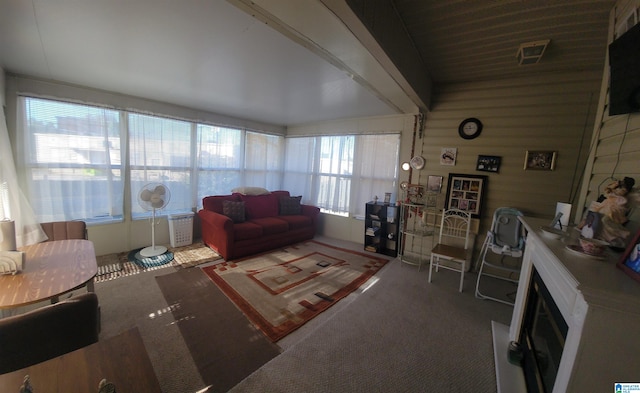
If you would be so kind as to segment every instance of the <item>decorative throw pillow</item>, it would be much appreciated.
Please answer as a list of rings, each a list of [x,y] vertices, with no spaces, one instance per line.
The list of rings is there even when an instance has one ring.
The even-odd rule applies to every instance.
[[[279,199],[279,205],[280,215],[297,215],[301,214],[301,196],[294,197],[283,197]]]
[[[261,187],[237,187],[232,190],[232,193],[237,193],[245,195],[263,195],[271,193],[266,189]]]
[[[245,209],[244,202],[236,202],[224,200],[223,203],[223,214],[231,218],[234,223],[241,223],[245,221]]]

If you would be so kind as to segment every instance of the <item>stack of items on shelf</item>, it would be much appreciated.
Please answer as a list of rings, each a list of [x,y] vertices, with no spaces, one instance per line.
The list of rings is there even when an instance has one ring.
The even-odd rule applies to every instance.
[[[367,227],[366,230],[366,236],[376,237],[377,236],[380,229],[380,227],[373,226],[371,227]],[[373,252],[377,252],[378,245],[378,241],[374,241],[376,242],[369,244],[365,246],[365,250]]]

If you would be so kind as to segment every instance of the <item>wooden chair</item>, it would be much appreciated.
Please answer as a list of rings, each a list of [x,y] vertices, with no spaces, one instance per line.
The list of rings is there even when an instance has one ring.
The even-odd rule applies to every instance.
[[[56,357],[94,343],[98,341],[99,331],[99,318],[98,299],[96,293],[86,293],[65,300],[55,304],[49,305],[21,314],[0,319],[0,374],[18,370]]]
[[[49,241],[73,239],[87,239],[86,223],[83,221],[61,221],[57,222],[53,222],[41,223],[41,227],[47,236]]]
[[[88,239],[86,227],[86,223],[83,221],[59,221],[57,222],[48,222],[40,224],[48,239],[44,242],[52,241],[74,239]],[[87,290],[93,293],[93,282],[87,284]],[[58,299],[52,299],[51,304],[56,303]],[[81,288],[82,286],[74,289]]]
[[[443,210],[441,221],[438,242],[431,252],[428,281],[432,282],[432,273],[434,265],[437,272],[441,268],[455,271],[461,273],[460,280],[459,291],[463,292],[463,282],[466,262],[469,256],[469,239],[471,220],[471,213],[456,209]],[[441,260],[449,261],[450,264],[440,264]]]

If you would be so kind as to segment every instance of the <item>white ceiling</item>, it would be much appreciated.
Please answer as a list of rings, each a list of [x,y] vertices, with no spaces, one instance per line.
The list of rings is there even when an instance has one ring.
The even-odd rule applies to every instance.
[[[0,0],[0,66],[8,72],[69,83],[166,102],[196,109],[277,125],[291,125],[334,119],[399,113],[400,109],[381,98],[380,92],[356,82],[353,74],[337,67],[313,51],[286,37],[266,23],[224,0],[31,0]],[[334,18],[328,22],[336,23],[338,18],[327,12],[321,16],[316,12],[315,18]],[[320,3],[314,0],[295,3],[317,7]],[[351,59],[353,65],[364,59]]]
[[[456,0],[151,0],[0,0],[0,66],[9,72],[141,97],[197,109],[282,126],[345,118],[415,112],[429,104],[431,88],[423,82],[438,84],[583,70],[603,70],[610,14],[617,0],[522,0],[478,1]],[[542,39],[552,39],[540,65],[518,66],[515,56],[520,43]],[[392,61],[405,67],[399,71]],[[354,14],[363,16],[364,24]],[[373,39],[369,29],[380,39]],[[345,3],[350,2],[356,14]]]

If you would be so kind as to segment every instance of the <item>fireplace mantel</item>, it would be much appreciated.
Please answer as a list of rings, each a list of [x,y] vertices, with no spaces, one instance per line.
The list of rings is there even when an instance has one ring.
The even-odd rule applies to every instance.
[[[640,285],[615,266],[620,255],[608,250],[604,261],[577,255],[566,249],[565,239],[548,239],[539,228],[548,224],[550,220],[524,217],[522,221],[528,233],[516,300],[507,338],[503,335],[502,340],[517,341],[519,337],[531,275],[534,267],[544,282],[557,305],[569,328],[553,392],[598,392],[613,391],[614,382],[640,382],[640,373],[637,368],[640,361]],[[495,344],[497,368],[499,362],[506,359],[507,354],[498,348],[506,346]],[[504,391],[500,387],[505,371],[497,371],[499,392]],[[497,334],[494,330],[494,343]]]

